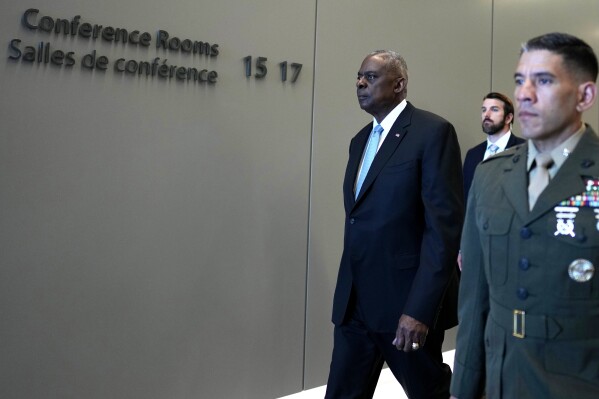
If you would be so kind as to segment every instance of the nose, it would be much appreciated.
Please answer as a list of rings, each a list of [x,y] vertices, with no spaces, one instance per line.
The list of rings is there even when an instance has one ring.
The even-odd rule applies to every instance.
[[[357,88],[362,88],[366,87],[366,81],[364,76],[362,76],[357,78],[356,85]]]
[[[535,96],[535,89],[533,83],[528,79],[523,79],[521,83],[517,85],[515,89],[514,96],[518,102],[522,103],[523,102],[534,102]]]

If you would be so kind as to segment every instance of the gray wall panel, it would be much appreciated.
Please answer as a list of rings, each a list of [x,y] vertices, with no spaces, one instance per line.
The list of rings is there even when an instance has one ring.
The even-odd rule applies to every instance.
[[[332,345],[331,302],[343,240],[342,181],[350,138],[371,119],[356,105],[354,79],[364,55],[377,48],[392,48],[405,55],[410,72],[408,100],[447,118],[456,126],[463,152],[485,138],[479,130],[481,97],[491,89],[511,93],[519,43],[535,34],[562,29],[582,36],[599,50],[598,11],[595,0],[557,1],[491,1],[379,0],[368,3],[351,0],[301,2],[286,0],[144,2],[140,0],[93,2],[57,0],[41,8],[41,15],[70,19],[79,13],[82,21],[145,31],[167,30],[172,36],[220,43],[220,55],[213,59],[167,51],[50,35],[25,29],[19,21],[24,10],[37,5],[5,0],[0,6],[0,35],[5,44],[0,53],[0,105],[0,332],[0,398],[275,398],[325,383]],[[168,64],[214,69],[220,74],[214,86],[80,69],[80,57],[94,49],[112,62],[120,57],[142,61],[168,58]],[[44,41],[56,49],[76,52],[77,65],[71,69],[8,60],[8,42],[13,38],[23,39],[22,47]],[[268,56],[266,79],[245,78],[243,56]],[[285,60],[304,64],[298,82],[280,82],[278,63]],[[586,119],[599,128],[597,105]]]
[[[481,141],[479,112],[482,96],[489,90],[490,82],[491,3],[454,0],[451,4],[430,0],[417,2],[405,1],[379,1],[367,4],[357,1],[328,1],[318,3],[317,44],[315,80],[313,170],[312,174],[309,271],[306,364],[306,387],[318,386],[326,382],[332,344],[331,303],[342,246],[344,218],[341,187],[348,154],[349,142],[360,128],[371,121],[371,117],[359,108],[355,95],[355,79],[362,60],[371,51],[382,48],[395,49],[406,58],[409,71],[408,99],[416,105],[442,115],[455,125],[463,148]]]
[[[21,28],[20,15],[28,6],[20,2],[4,1],[0,18],[3,46],[0,67],[2,95],[0,145],[0,351],[0,398],[254,398],[277,397],[302,388],[304,322],[315,5],[284,1],[262,1],[250,5],[239,1],[165,3],[140,1],[89,3],[61,0],[40,8],[42,15],[69,19],[79,13],[84,21],[146,31],[166,30],[173,36],[220,43],[220,55],[212,59],[167,51],[50,35]],[[80,70],[80,57],[93,49],[113,61],[122,56],[137,60],[168,59],[169,64],[216,69],[220,76],[216,86],[118,75],[111,69],[105,72]],[[76,52],[77,65],[71,69],[9,61],[7,44],[12,37],[23,39],[23,47],[47,40],[53,48]],[[268,57],[269,74],[262,80],[245,77],[242,58],[247,55]],[[297,84],[280,82],[278,62],[286,60],[305,64]]]

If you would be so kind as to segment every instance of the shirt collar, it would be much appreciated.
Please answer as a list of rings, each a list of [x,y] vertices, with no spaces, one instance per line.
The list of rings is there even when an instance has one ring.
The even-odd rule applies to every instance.
[[[487,138],[487,150],[491,144],[493,144],[497,145],[499,149],[498,152],[504,151],[506,147],[511,135],[511,130],[508,130],[506,134],[502,135],[497,141],[493,143]]]
[[[373,127],[379,123],[384,130],[383,135],[385,136],[391,129],[396,120],[405,108],[407,104],[407,99],[403,99],[380,123],[373,117]]]
[[[571,152],[575,149],[583,134],[586,129],[586,126],[583,122],[581,128],[558,146],[551,151],[551,155],[556,169],[559,169],[566,160]],[[532,141],[533,140],[528,140],[528,148],[527,171],[530,171],[534,160],[536,156],[539,152]]]

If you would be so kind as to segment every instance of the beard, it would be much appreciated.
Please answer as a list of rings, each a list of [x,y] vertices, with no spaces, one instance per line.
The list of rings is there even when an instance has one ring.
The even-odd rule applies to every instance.
[[[483,132],[489,135],[492,135],[497,133],[503,129],[505,125],[505,119],[499,123],[495,124],[491,121],[487,119],[482,124],[482,128]],[[488,121],[492,123],[489,124],[485,124],[486,121]]]

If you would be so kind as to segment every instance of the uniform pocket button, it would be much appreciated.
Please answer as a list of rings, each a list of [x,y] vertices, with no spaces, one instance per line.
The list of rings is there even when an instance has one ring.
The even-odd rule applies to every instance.
[[[529,239],[532,235],[532,233],[531,229],[527,227],[523,227],[520,231],[520,234],[521,238],[525,239]]]
[[[517,297],[521,300],[525,300],[528,298],[529,294],[529,292],[524,288],[518,288],[517,293]]]

